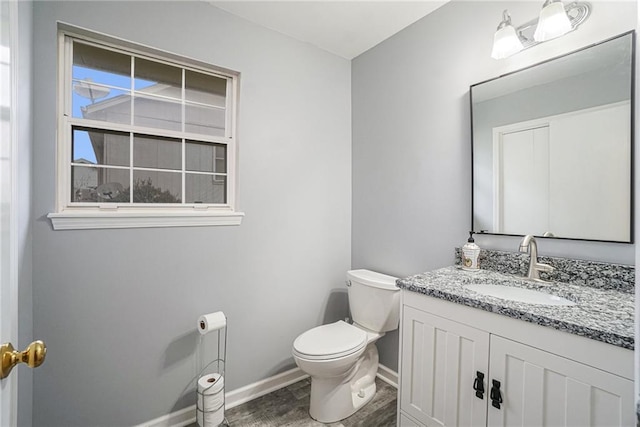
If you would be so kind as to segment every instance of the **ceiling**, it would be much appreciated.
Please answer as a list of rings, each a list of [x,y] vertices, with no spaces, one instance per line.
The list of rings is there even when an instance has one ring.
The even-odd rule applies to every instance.
[[[301,0],[297,1],[285,0],[276,1],[270,0],[228,0],[222,1],[210,0],[210,4],[247,20],[323,49],[347,59],[352,59],[445,4],[448,0],[393,1],[363,0],[337,1],[333,0],[315,1]]]

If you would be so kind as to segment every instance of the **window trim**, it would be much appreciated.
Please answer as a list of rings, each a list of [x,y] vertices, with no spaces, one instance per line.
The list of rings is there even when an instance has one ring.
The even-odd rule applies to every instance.
[[[56,117],[57,128],[56,157],[56,211],[47,215],[51,221],[54,230],[85,229],[165,227],[232,225],[240,225],[244,214],[237,210],[237,173],[238,169],[237,144],[237,123],[239,84],[240,73],[175,54],[59,22],[58,27],[58,41],[57,112]],[[227,199],[225,204],[208,204],[156,205],[145,206],[140,204],[121,205],[97,204],[86,205],[71,202],[71,132],[73,126],[83,125],[70,115],[71,101],[71,45],[74,40],[95,44],[134,56],[138,55],[196,71],[219,75],[228,79],[227,96],[226,132],[224,137],[211,137],[197,134],[192,139],[226,144],[227,148]],[[174,136],[189,139],[189,133],[154,129],[146,134]],[[94,125],[107,129],[118,128],[118,123],[99,123]],[[145,133],[143,127],[136,127],[133,132]],[[94,124],[85,120],[83,124]]]

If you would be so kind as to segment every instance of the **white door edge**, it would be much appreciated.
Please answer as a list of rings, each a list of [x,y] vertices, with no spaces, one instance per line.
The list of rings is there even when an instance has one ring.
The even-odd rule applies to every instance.
[[[17,346],[18,328],[18,257],[16,210],[18,194],[16,190],[17,164],[15,156],[17,152],[17,131],[16,114],[18,79],[17,65],[18,29],[18,1],[8,1],[2,5],[2,46],[1,94],[0,99],[1,107],[8,109],[8,121],[1,122],[3,143],[0,147],[0,175],[2,179],[0,191],[0,231],[5,242],[0,250],[0,343],[11,342]],[[17,376],[15,371],[10,376],[0,381],[0,426],[17,426]]]

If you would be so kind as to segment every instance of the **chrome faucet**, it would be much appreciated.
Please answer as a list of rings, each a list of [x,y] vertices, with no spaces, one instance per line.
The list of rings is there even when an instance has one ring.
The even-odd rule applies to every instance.
[[[519,249],[520,252],[528,252],[530,255],[530,261],[527,275],[527,279],[544,282],[539,275],[540,271],[548,272],[552,272],[554,268],[548,264],[538,263],[537,256],[537,243],[535,239],[532,235],[526,235],[520,244]]]

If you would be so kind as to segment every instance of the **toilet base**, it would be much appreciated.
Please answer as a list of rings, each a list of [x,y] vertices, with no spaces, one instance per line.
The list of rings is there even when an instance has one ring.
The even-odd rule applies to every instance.
[[[378,353],[375,343],[370,343],[364,353],[352,369],[346,375],[335,377],[324,378],[311,376],[310,406],[309,413],[314,420],[324,423],[333,423],[349,417],[374,398],[376,391],[375,379],[378,368]]]

